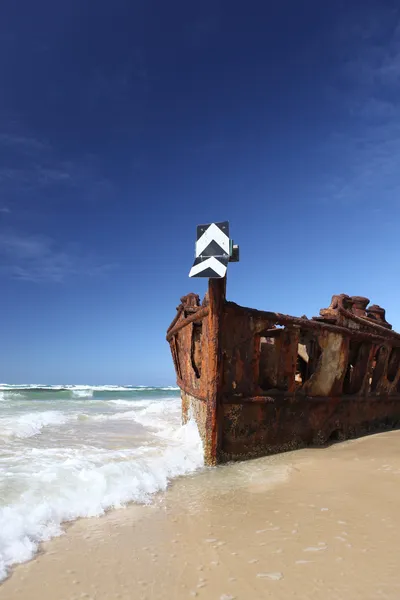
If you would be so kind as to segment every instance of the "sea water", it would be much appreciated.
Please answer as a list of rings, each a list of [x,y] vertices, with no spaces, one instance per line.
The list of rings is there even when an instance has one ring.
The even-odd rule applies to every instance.
[[[0,388],[0,579],[6,578],[11,565],[32,559],[40,543],[62,533],[62,523],[82,517],[101,516],[107,509],[123,507],[127,502],[148,503],[156,492],[165,490],[170,479],[198,470],[203,464],[202,444],[195,423],[190,420],[185,426],[181,426],[181,406],[178,388],[168,387],[162,388],[103,386],[10,386],[2,384]]]

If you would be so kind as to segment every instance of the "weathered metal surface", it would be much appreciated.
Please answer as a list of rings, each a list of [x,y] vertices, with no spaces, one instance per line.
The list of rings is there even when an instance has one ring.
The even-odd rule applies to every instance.
[[[352,311],[354,315],[365,318],[367,316],[366,309],[370,301],[368,298],[360,296],[353,296],[351,297],[352,305]]]
[[[389,329],[392,329],[392,325],[387,322],[385,317],[386,311],[378,305],[373,305],[368,308],[367,309],[367,317],[372,320],[376,321],[377,323],[378,324]]]
[[[320,310],[320,317],[314,317],[314,320],[332,323],[353,329],[359,326],[358,328],[375,331],[387,338],[388,332],[392,327],[386,320],[385,316],[386,312],[383,308],[377,305],[372,305],[368,308],[369,299],[361,296],[355,296],[351,297],[344,294],[334,295],[328,308]],[[400,334],[390,331],[390,336],[400,340]]]
[[[214,465],[219,461],[219,454],[221,439],[221,435],[222,419],[220,414],[221,404],[220,400],[221,394],[222,366],[221,323],[225,300],[226,279],[210,279],[208,294],[208,301],[209,313],[207,319],[207,325],[206,334],[208,343],[207,350],[204,357],[204,364],[207,374],[207,378],[205,383],[207,402],[204,445],[205,457],[207,464]]]
[[[271,397],[268,402],[254,402],[250,401],[238,404],[224,404],[223,429],[224,433],[220,456],[221,462],[246,459],[291,450],[310,445],[321,445],[331,441],[342,440],[398,426],[400,422],[400,395],[391,397],[379,398],[350,398],[346,397],[318,398]]]
[[[327,331],[318,336],[318,342],[322,350],[321,358],[318,363],[314,372],[308,380],[304,383],[303,388],[304,393],[311,396],[322,396],[341,394],[343,381],[346,374],[348,361],[349,345],[349,339],[337,333]]]
[[[304,317],[300,318],[273,312],[262,311],[240,306],[232,302],[227,302],[225,310],[228,310],[229,306],[235,308],[235,314],[237,318],[242,318],[253,319],[256,323],[256,329],[260,331],[275,324],[283,326],[295,325],[313,331],[319,331],[323,330],[335,332],[357,339],[367,341],[386,341],[390,335],[395,341],[391,342],[400,348],[400,334],[390,331],[376,324],[369,320],[361,321],[366,330],[358,329],[357,323],[353,323],[358,318],[349,312],[339,308],[340,312],[350,319],[352,323],[348,323],[347,326],[341,325],[334,325],[324,318],[318,317],[311,319]],[[367,330],[369,328],[376,333],[372,333]]]
[[[208,307],[202,307],[198,311],[194,312],[189,316],[185,318],[181,319],[178,318],[177,323],[168,331],[167,336],[167,342],[174,336],[182,329],[191,323],[201,320],[208,315],[209,311]],[[181,311],[180,316],[183,315]]]
[[[258,456],[328,439],[332,436],[348,437],[381,427],[394,426],[400,422],[400,337],[386,320],[384,309],[376,305],[368,307],[369,299],[360,296],[334,295],[329,308],[320,310],[320,316],[309,319],[246,308],[225,300],[225,280],[210,280],[208,292],[201,306],[198,296],[191,294],[183,297],[176,316],[167,332],[179,385],[182,391],[183,415],[187,418],[189,403],[200,430],[207,464],[216,464],[227,460]]]

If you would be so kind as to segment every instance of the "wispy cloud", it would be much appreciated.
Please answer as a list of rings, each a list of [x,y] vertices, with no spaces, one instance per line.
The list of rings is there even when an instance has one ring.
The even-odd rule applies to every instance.
[[[32,198],[36,192],[41,194],[43,199],[46,193],[51,196],[54,200],[64,198],[70,192],[83,201],[87,200],[92,202],[95,197],[103,199],[108,195],[113,187],[111,182],[101,174],[97,165],[95,156],[76,156],[72,158],[63,156],[47,140],[26,132],[16,119],[10,119],[9,123],[3,127],[0,119],[0,155],[1,159],[0,174],[0,197],[7,199],[14,199],[18,202],[23,201],[25,196]]]
[[[96,257],[84,255],[71,247],[63,248],[58,246],[54,240],[45,236],[24,235],[15,232],[11,233],[0,233],[0,272],[14,279],[39,283],[61,283],[76,277],[97,277],[107,275],[115,269],[117,265],[101,261]]]
[[[342,65],[335,82],[335,99],[344,112],[347,126],[330,137],[329,144],[335,155],[342,158],[346,164],[346,169],[336,181],[330,194],[331,198],[345,202],[361,200],[368,201],[379,198],[380,203],[397,198],[400,193],[400,102],[399,98],[400,80],[400,15],[399,11],[389,13],[383,9],[378,9],[375,15],[365,15],[364,21],[359,20],[355,26],[342,27],[336,42],[340,41],[343,54]]]
[[[0,133],[0,147],[5,147],[17,149],[19,150],[32,152],[33,151],[38,151],[49,150],[50,146],[48,142],[36,138],[18,134],[14,133],[6,133],[2,132],[4,133]]]
[[[70,197],[72,193],[75,199],[92,203],[101,201],[111,197],[114,189],[113,182],[99,172],[94,160],[90,158],[85,161],[43,161],[42,164],[32,163],[24,166],[0,167],[0,197],[9,198],[15,197],[18,201],[23,201],[25,197],[30,198],[39,192],[43,200],[50,196],[53,202],[61,201],[66,197]]]
[[[48,208],[55,204],[68,203],[72,200],[76,203],[86,202],[95,204],[110,197],[113,189],[112,183],[100,173],[96,163],[96,157],[90,156],[70,158],[60,157],[50,143],[26,132],[14,123],[12,132],[10,126],[2,132],[0,122],[0,154],[1,158],[0,175],[0,216],[2,216],[0,230],[0,276],[27,282],[44,283],[62,283],[78,278],[96,278],[106,276],[114,270],[116,266],[96,255],[91,254],[70,244],[62,244],[51,236],[26,234],[8,227],[19,227],[8,222],[18,223],[30,216],[39,228],[42,214],[49,215]]]
[[[13,184],[18,182],[26,186],[41,186],[70,180],[72,175],[68,169],[61,166],[57,167],[53,167],[37,164],[33,164],[26,167],[0,167],[0,183],[4,184],[9,183]]]

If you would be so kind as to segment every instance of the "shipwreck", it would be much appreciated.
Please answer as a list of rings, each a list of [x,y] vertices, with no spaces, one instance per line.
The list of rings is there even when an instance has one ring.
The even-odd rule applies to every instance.
[[[258,457],[311,445],[319,445],[396,427],[400,421],[400,336],[386,320],[385,310],[362,296],[334,295],[328,308],[322,309],[316,318],[298,317],[243,307],[226,300],[226,273],[228,262],[239,260],[239,250],[229,237],[229,224],[225,222],[199,226],[197,231],[196,258],[190,276],[208,277],[208,290],[202,302],[198,295],[191,293],[181,298],[176,315],[167,332],[178,385],[181,391],[183,423],[191,416],[195,418],[203,441],[205,462],[209,465]]]

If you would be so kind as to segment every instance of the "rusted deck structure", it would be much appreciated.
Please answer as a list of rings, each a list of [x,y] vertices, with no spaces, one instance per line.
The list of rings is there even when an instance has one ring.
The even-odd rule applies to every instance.
[[[181,394],[184,423],[192,414],[196,420],[203,440],[206,464],[213,465],[231,460],[240,460],[270,454],[313,444],[323,444],[330,440],[344,439],[397,426],[400,421],[400,334],[394,332],[385,319],[385,310],[376,305],[369,306],[368,298],[343,295],[333,296],[330,306],[320,311],[320,316],[309,319],[245,308],[226,300],[226,278],[209,280],[208,292],[201,304],[198,295],[190,294],[183,297],[167,333]]]

